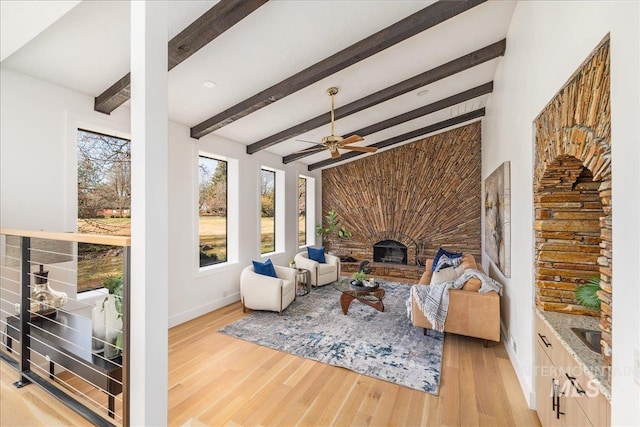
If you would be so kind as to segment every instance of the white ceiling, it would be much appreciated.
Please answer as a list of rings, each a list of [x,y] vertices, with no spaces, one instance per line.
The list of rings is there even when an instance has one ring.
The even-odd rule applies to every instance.
[[[387,1],[383,0],[319,1],[271,0],[169,72],[169,114],[171,120],[191,127],[333,54],[431,4],[433,1]],[[29,13],[17,5],[7,6],[2,0],[2,67],[31,75],[96,97],[129,71],[129,3],[124,1],[83,1],[73,7],[76,2],[32,2]],[[337,86],[336,107],[349,103],[505,38],[514,6],[513,1],[489,1],[330,76],[216,131],[215,134],[247,145],[328,111],[331,99],[325,94],[328,87]],[[426,96],[416,96],[424,87],[336,121],[336,133],[348,136],[351,132],[485,83],[492,81],[499,58],[426,86]],[[368,145],[483,107],[490,95],[484,95],[463,104],[422,117],[367,136],[360,145]],[[168,1],[170,39],[218,2],[203,1]],[[266,149],[282,156],[310,146],[294,139],[317,141],[330,132],[328,125]],[[305,163],[313,163],[329,158],[328,151],[300,159]],[[206,79],[216,82],[215,89],[205,89],[202,84]],[[42,3],[65,3],[56,7],[45,7]],[[5,29],[5,22],[11,22],[10,31]],[[34,36],[34,28],[41,32]]]

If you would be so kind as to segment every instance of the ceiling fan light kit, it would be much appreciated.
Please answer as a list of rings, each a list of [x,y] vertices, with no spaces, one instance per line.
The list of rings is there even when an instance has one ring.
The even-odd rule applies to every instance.
[[[339,135],[335,135],[335,101],[334,97],[338,92],[338,87],[330,87],[326,92],[331,98],[331,112],[330,135],[323,137],[320,144],[310,148],[299,151],[299,153],[306,153],[316,151],[329,150],[332,159],[340,157],[339,149],[364,152],[376,152],[378,148],[372,147],[368,147],[348,146],[351,144],[362,141],[365,139],[358,135],[352,135],[346,138]],[[301,140],[299,141],[308,142]]]

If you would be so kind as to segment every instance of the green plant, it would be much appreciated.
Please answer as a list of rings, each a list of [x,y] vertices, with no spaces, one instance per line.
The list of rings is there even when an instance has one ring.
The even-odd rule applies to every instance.
[[[330,236],[336,229],[339,223],[338,215],[336,211],[332,209],[325,215],[324,220],[324,224],[316,224],[316,233],[324,238]],[[343,226],[341,226],[337,232],[338,237],[345,239],[348,239],[352,237],[352,233]]]
[[[588,280],[586,284],[580,285],[575,291],[575,297],[579,304],[587,308],[598,310],[600,310],[600,305],[601,301],[597,295],[597,291],[601,290],[599,277],[593,277]]]
[[[366,279],[366,275],[364,272],[360,271],[352,274],[352,278],[358,282],[362,282]]]
[[[102,283],[104,288],[107,289],[109,294],[114,296],[114,301],[116,310],[118,314],[118,319],[122,319],[123,313],[123,306],[122,302],[123,294],[123,280],[122,275],[110,275]],[[105,297],[102,307],[103,310],[108,297]]]
[[[109,294],[114,296],[114,303],[116,310],[118,319],[123,319],[123,279],[122,275],[109,275],[103,282],[103,287],[107,290]],[[116,338],[115,345],[118,349],[122,349],[123,333],[121,330]],[[105,297],[102,304],[102,310],[104,311],[108,297]]]

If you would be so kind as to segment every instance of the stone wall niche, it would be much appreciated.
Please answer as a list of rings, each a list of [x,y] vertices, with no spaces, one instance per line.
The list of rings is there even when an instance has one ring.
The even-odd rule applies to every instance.
[[[611,193],[611,171],[609,40],[607,36],[534,121],[536,134],[534,167],[535,251],[535,280],[536,304],[541,309],[575,314],[599,316],[602,333],[602,351],[606,366],[611,366],[612,234]],[[603,291],[598,293],[602,302],[600,313],[579,306],[574,297],[575,288],[593,277],[599,277]]]

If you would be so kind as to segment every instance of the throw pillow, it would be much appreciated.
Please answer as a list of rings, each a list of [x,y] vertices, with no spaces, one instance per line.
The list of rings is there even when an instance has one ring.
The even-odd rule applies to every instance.
[[[430,284],[435,285],[446,282],[455,280],[463,274],[464,270],[464,266],[460,266],[454,267],[450,267],[442,269],[433,273],[432,274],[431,280]]]
[[[271,277],[277,278],[276,272],[271,260],[269,259],[264,263],[257,261],[253,261],[254,272],[263,275]]]
[[[318,248],[308,247],[308,258],[317,262],[322,263],[326,263],[325,254],[324,252],[325,248],[323,247]]]
[[[482,283],[480,279],[476,277],[473,277],[468,280],[465,283],[462,288],[463,290],[471,292],[478,292],[478,291],[481,287]]]
[[[455,267],[459,265],[461,261],[462,257],[462,253],[449,252],[442,248],[440,248],[437,253],[434,259],[432,266],[432,271],[435,272],[448,267]]]

